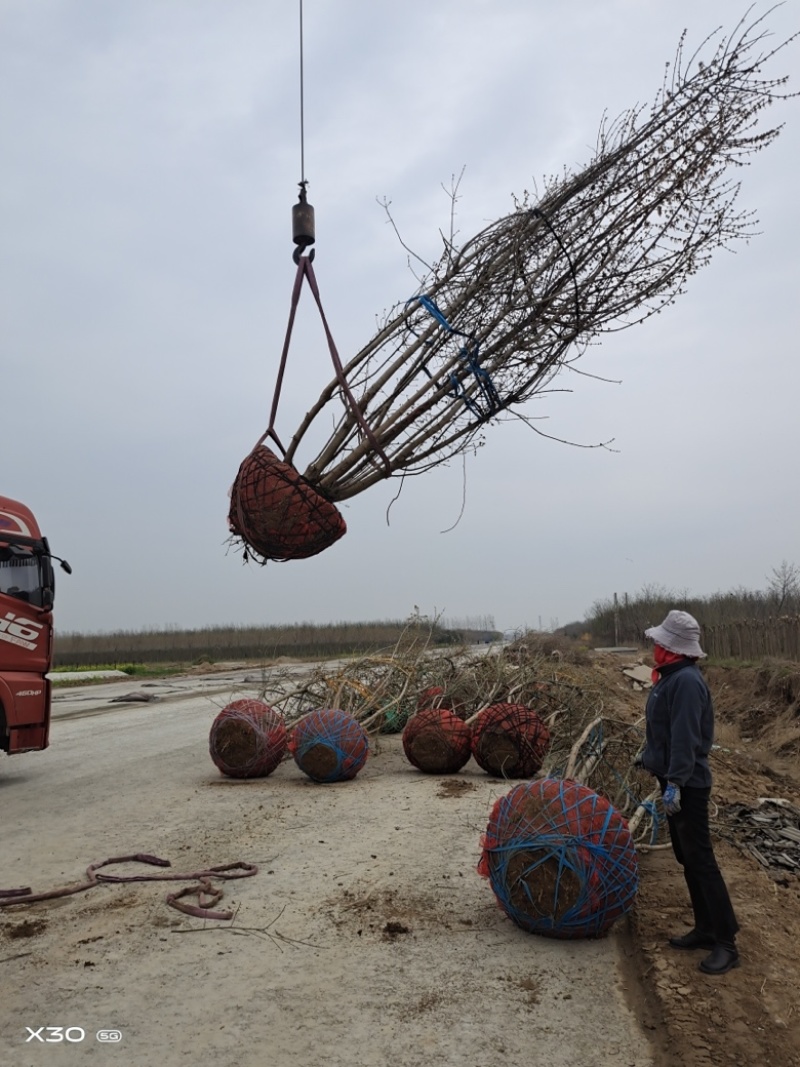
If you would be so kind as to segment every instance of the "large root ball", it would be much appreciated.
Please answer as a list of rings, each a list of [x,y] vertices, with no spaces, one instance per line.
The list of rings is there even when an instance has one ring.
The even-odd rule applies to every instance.
[[[427,708],[419,712],[410,719],[403,732],[402,743],[407,759],[416,767],[425,773],[446,774],[458,772],[468,761],[471,754],[471,728],[453,712],[444,708]]]
[[[209,738],[209,749],[212,760],[220,771],[227,776],[240,778],[261,777],[268,775],[279,765],[287,749],[287,733],[283,716],[263,702],[252,699],[239,699],[227,705],[216,717],[211,728]]]
[[[367,733],[362,725],[351,713],[338,709],[321,708],[315,710],[297,723],[290,736],[289,746],[297,766],[314,781],[326,783],[352,779],[356,776],[365,763],[369,753],[369,741]]]
[[[345,534],[346,524],[338,509],[289,464],[280,460],[265,446],[259,445],[242,462],[231,490],[229,525],[234,536],[240,538],[255,557],[261,560],[285,561],[310,557],[324,550]]]
[[[638,867],[635,849],[625,820],[608,801],[583,784],[567,779],[547,778],[520,784],[496,802],[481,843],[483,851],[477,871],[488,878],[501,909],[523,930],[558,938],[592,938],[604,935],[615,921],[632,907],[638,887]]]
[[[548,726],[533,709],[520,704],[498,703],[483,710],[474,722],[472,730],[472,753],[480,767],[488,773],[498,777],[513,778],[530,778],[540,770],[550,742],[550,732]]]

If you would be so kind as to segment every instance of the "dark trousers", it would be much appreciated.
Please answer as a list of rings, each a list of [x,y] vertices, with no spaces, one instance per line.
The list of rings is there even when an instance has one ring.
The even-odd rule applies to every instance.
[[[708,815],[710,788],[687,787],[681,788],[681,810],[677,815],[667,817],[673,851],[678,862],[682,866],[694,914],[695,929],[712,934],[717,942],[732,943],[739,928],[724,880],[716,861],[710,836]],[[661,781],[662,791],[667,782]]]

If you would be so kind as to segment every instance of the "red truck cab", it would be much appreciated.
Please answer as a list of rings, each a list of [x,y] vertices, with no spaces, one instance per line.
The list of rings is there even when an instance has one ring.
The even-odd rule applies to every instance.
[[[46,676],[52,667],[53,647],[53,605],[55,589],[54,569],[47,539],[42,536],[35,518],[28,506],[0,495],[0,749],[10,754],[43,749],[48,746],[51,702],[51,684]],[[72,570],[65,561],[58,560],[69,574]]]

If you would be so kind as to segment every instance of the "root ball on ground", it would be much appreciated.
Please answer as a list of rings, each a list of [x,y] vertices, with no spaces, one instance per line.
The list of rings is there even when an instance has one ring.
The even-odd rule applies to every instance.
[[[283,716],[263,702],[252,699],[241,699],[228,704],[216,717],[209,733],[209,750],[212,761],[224,775],[240,778],[263,777],[271,773],[283,759],[287,746],[287,734]]]
[[[578,782],[566,779],[547,778],[519,785],[497,800],[481,843],[483,851],[477,871],[488,878],[501,909],[524,930],[560,939],[602,937],[619,918],[632,908],[638,886],[638,867],[635,849],[625,820],[605,798]]]
[[[365,763],[369,753],[369,739],[366,731],[360,722],[350,713],[339,709],[321,708],[315,710],[299,721],[291,733],[289,747],[297,766],[314,781],[326,783],[352,779],[356,776]]]
[[[423,772],[434,774],[446,774],[458,772],[469,760],[471,753],[471,729],[453,712],[444,708],[426,708],[410,719],[403,732],[402,741],[404,751],[410,763]]]
[[[513,778],[530,778],[540,770],[550,742],[550,730],[534,709],[519,704],[499,703],[485,709],[479,714],[472,727],[472,753],[483,770],[498,777]]]

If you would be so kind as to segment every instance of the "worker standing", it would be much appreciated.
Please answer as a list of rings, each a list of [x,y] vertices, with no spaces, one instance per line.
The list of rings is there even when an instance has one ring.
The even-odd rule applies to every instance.
[[[708,757],[713,742],[714,714],[711,693],[696,663],[706,655],[700,645],[700,626],[691,614],[672,609],[662,623],[645,631],[645,636],[654,642],[654,684],[646,704],[646,742],[640,757],[641,765],[659,780],[673,851],[684,873],[694,915],[694,926],[687,933],[669,938],[671,946],[681,949],[709,948],[711,953],[699,963],[702,972],[721,976],[741,963],[734,939],[739,928],[723,877],[716,861],[709,831],[709,803],[712,780]]]

